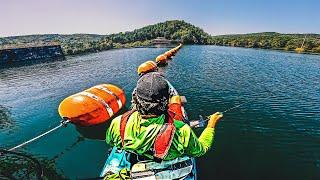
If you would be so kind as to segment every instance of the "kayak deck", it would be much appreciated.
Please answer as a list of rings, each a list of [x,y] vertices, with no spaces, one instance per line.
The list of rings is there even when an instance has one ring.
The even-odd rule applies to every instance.
[[[135,164],[131,164],[129,160],[130,156],[130,153],[113,147],[111,151],[101,172],[100,177],[102,178],[106,176],[106,175],[119,173],[122,169],[126,168],[131,171],[131,175],[132,179],[138,179],[136,180],[147,179],[176,179],[195,180],[197,175],[196,164],[195,158],[190,157],[186,156],[182,157],[169,161],[163,161],[159,163],[152,161],[142,161]]]

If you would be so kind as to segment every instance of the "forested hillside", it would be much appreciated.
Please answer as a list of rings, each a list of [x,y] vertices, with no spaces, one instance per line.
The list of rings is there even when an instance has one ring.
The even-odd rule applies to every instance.
[[[67,55],[84,53],[89,52],[96,52],[115,48],[148,46],[151,45],[151,40],[160,37],[165,37],[168,39],[173,40],[187,44],[200,44],[224,46],[228,46],[252,48],[275,49],[279,50],[294,51],[310,53],[320,53],[320,34],[283,34],[272,32],[245,34],[212,36],[205,32],[200,28],[186,22],[178,20],[173,20],[147,26],[128,32],[122,32],[114,34],[105,35],[85,34],[62,35],[58,34],[32,35],[0,38],[0,48],[9,45],[19,45],[27,43],[31,43],[56,42],[61,44],[64,52]],[[305,41],[303,40],[306,35]]]
[[[267,32],[265,33],[239,34],[240,35],[226,35],[216,36],[212,37],[210,44],[213,44],[221,46],[230,46],[239,47],[254,48],[273,49],[291,51],[307,52],[320,53],[320,34],[283,34],[272,32]]]

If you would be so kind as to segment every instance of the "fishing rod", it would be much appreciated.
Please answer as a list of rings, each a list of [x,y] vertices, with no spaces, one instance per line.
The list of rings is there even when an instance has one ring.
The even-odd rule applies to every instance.
[[[190,127],[195,128],[197,128],[204,127],[205,123],[210,120],[210,116],[207,116],[205,120],[201,114],[199,117],[199,120],[190,121]],[[231,107],[232,108],[229,108],[219,113],[224,114],[233,110],[239,108],[244,105],[254,101],[258,99],[259,98],[255,98],[255,99],[250,100],[239,104]],[[261,99],[263,99],[270,98],[268,97],[264,98]]]
[[[277,91],[273,91],[267,90],[266,91],[272,95],[262,98],[258,98],[260,97],[254,98],[252,99],[231,107],[221,112],[223,114],[224,114],[233,110],[239,108],[244,105],[252,102],[257,100],[259,101],[267,99],[274,97],[276,97],[275,92],[278,92],[280,88],[278,88]],[[204,127],[205,123],[210,120],[210,116],[207,116],[205,120],[200,114],[199,119],[199,120],[190,121],[190,127],[198,128],[199,127]],[[294,83],[290,83],[292,84],[284,85],[284,87],[288,87],[287,88],[294,85]],[[298,81],[298,83],[301,83],[303,80],[304,79]],[[299,94],[300,96],[302,95],[300,94]]]

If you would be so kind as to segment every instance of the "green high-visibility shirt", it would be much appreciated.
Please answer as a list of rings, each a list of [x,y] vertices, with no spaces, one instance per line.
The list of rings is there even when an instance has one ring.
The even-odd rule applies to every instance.
[[[120,126],[121,116],[116,117],[112,122],[106,133],[106,142],[109,144],[118,148],[121,148],[129,152],[133,152],[138,154],[152,159],[153,157],[149,150],[154,148],[153,147],[156,137],[165,121],[165,115],[153,118],[143,119],[140,114],[136,110],[130,117],[127,122],[124,137],[124,144],[122,147],[122,142],[120,134]],[[212,145],[214,137],[214,128],[205,128],[199,138],[195,134],[190,127],[190,126],[180,121],[174,120],[174,124],[176,128],[173,140],[167,155],[164,160],[170,160],[186,155],[194,157],[198,157],[203,155],[209,150]]]

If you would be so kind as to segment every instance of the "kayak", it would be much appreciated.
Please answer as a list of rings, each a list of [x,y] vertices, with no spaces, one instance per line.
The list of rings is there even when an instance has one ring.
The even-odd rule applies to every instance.
[[[197,179],[197,175],[196,164],[195,158],[186,156],[177,158],[173,160],[169,161],[163,161],[160,163],[152,161],[140,161],[134,164],[130,164],[130,159],[132,154],[120,149],[113,147],[109,155],[101,172],[100,177],[103,178],[107,175],[119,173],[121,170],[126,168],[131,171],[130,175],[131,179],[142,180],[147,179],[151,180],[162,179],[176,179],[193,180]]]
[[[180,157],[173,160],[168,161],[156,162],[151,160],[139,159],[140,156],[132,153],[127,152],[124,150],[113,147],[109,153],[108,157],[100,174],[100,178],[103,178],[109,175],[114,174],[119,174],[123,169],[127,169],[130,173],[130,179],[143,180],[148,179],[152,180],[161,179],[176,179],[193,180],[197,179],[196,161],[195,158],[187,156]],[[170,82],[168,82],[170,90],[170,95],[173,96],[179,95],[175,88],[174,88]],[[187,115],[182,105],[182,110],[184,118],[188,120]]]

